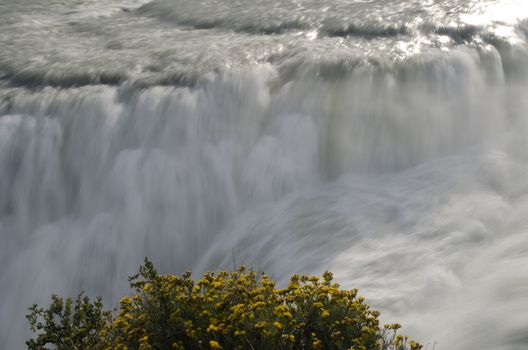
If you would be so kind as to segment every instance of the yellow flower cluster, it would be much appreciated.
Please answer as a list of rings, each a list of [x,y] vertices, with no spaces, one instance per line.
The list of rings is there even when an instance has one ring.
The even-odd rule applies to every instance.
[[[113,318],[111,312],[102,310],[103,305],[100,297],[93,302],[81,295],[75,300],[52,296],[52,304],[45,310],[35,305],[30,308],[31,313],[27,316],[33,331],[40,332],[35,339],[31,339],[26,343],[30,350],[46,348],[50,345],[60,349],[113,350],[195,349],[199,350],[214,349],[254,349],[309,350],[313,349],[352,350],[420,350],[421,345],[399,334],[400,324],[379,325],[379,312],[370,309],[356,289],[344,290],[334,283],[332,273],[326,272],[322,277],[293,275],[286,288],[277,288],[274,281],[265,275],[259,275],[242,267],[232,272],[207,273],[195,283],[189,272],[180,276],[158,274],[151,262],[146,260],[136,276],[129,278],[135,294],[121,298],[117,315]]]
[[[422,348],[419,344],[397,335],[398,324],[381,327],[378,319],[379,313],[370,309],[362,297],[357,296],[357,290],[341,290],[338,284],[332,283],[333,277],[328,271],[321,277],[293,275],[286,288],[279,289],[269,277],[241,267],[232,272],[207,273],[195,283],[189,273],[179,276],[158,274],[147,260],[139,275],[134,277],[132,285],[137,293],[131,297],[124,297],[120,303],[120,310],[109,331],[109,349],[138,349],[143,350],[164,348],[183,349],[335,349],[414,350]]]

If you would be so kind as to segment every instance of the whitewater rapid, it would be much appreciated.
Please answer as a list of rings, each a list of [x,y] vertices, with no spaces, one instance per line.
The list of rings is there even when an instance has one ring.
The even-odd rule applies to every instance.
[[[81,292],[103,296],[110,306],[127,291],[127,276],[133,274],[146,255],[164,272],[201,271],[232,267],[234,262],[256,267],[282,282],[292,273],[319,273],[330,269],[343,287],[358,287],[369,302],[382,311],[383,321],[403,323],[405,332],[433,349],[468,350],[519,350],[528,348],[528,19],[528,6],[522,1],[377,1],[241,0],[65,1],[0,0],[0,344],[7,349],[22,349],[29,332],[24,316],[31,303],[47,304],[51,293],[74,296]]]

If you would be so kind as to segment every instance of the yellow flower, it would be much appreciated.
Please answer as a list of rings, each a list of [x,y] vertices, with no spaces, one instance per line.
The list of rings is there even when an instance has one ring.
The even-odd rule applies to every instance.
[[[282,324],[279,322],[275,321],[273,324],[273,326],[279,330],[283,329],[282,328]]]
[[[231,311],[236,314],[238,314],[242,312],[243,312],[243,310],[245,306],[244,304],[238,304],[236,305],[232,307],[231,306]]]
[[[401,328],[401,325],[396,323],[392,324],[387,324],[383,327],[386,329],[395,330],[397,330]]]
[[[285,312],[280,315],[285,318],[292,319],[292,314],[288,311]]]
[[[253,307],[251,308],[258,309],[262,307],[265,306],[265,303],[261,301],[259,301],[254,303],[250,306]]]
[[[132,305],[132,299],[128,296],[123,297],[120,301],[120,304],[123,306],[128,306]]]
[[[213,340],[212,339],[209,343],[209,344],[212,350],[213,349],[222,349],[222,348],[218,342]]]
[[[140,344],[139,350],[150,350],[151,348],[151,347],[148,343],[148,336],[143,336],[145,337],[140,338],[139,342]]]
[[[139,339],[140,343],[148,343],[148,336],[143,336],[143,337]]]
[[[185,349],[181,342],[180,343],[176,343],[176,342],[172,344],[172,348],[176,350],[185,350]]]
[[[422,349],[422,345],[420,345],[420,344],[413,341],[410,341],[409,345],[411,350],[417,350]]]
[[[294,335],[283,334],[281,337],[282,339],[286,341],[293,342],[295,341],[295,339]]]
[[[316,302],[312,305],[316,308],[323,308],[323,304],[320,302]]]
[[[330,316],[330,312],[328,310],[324,310],[321,315],[322,318],[326,318]]]
[[[218,327],[214,326],[216,325],[210,324],[208,328],[207,327],[207,332],[210,333],[212,333],[218,330]]]
[[[243,336],[247,333],[243,330],[236,330],[234,334],[236,336]]]
[[[331,336],[333,338],[337,338],[341,337],[341,333],[340,331],[336,331],[332,333]]]
[[[361,330],[363,332],[361,333],[367,334],[371,334],[375,332],[370,328],[366,326],[363,326]]]

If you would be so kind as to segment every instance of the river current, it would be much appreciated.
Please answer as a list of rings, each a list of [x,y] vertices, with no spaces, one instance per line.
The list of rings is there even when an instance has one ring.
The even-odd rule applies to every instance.
[[[383,321],[403,323],[405,333],[436,350],[524,350],[528,348],[528,2],[521,0],[121,0],[0,0],[0,343],[4,349],[22,349],[29,332],[24,316],[31,303],[46,304],[52,292],[73,296],[84,290],[91,296],[102,295],[109,306],[127,291],[127,276],[134,273],[146,255],[164,272],[180,273],[190,269],[196,274],[244,263],[283,282],[293,273],[317,274],[330,269],[343,287],[356,287],[382,314]]]

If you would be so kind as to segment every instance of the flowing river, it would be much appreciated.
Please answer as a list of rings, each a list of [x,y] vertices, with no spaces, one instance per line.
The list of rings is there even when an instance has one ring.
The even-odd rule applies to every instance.
[[[127,290],[127,276],[135,272],[145,256],[150,256],[162,272],[180,273],[190,269],[196,274],[242,263],[263,270],[283,283],[291,273],[319,273],[330,269],[343,287],[356,287],[382,314],[383,321],[403,323],[405,333],[436,350],[524,350],[528,348],[528,0],[0,0],[0,345],[5,350],[22,350],[30,331],[24,316],[30,303],[47,304],[51,293],[102,295],[110,307]]]

